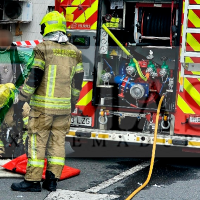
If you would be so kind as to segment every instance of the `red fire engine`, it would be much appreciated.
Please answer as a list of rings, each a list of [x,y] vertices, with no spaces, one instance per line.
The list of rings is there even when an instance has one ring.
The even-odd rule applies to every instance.
[[[200,2],[196,0],[174,1],[168,0],[140,2],[133,0],[56,0],[56,10],[66,16],[69,40],[82,51],[85,74],[81,94],[72,118],[72,126],[67,138],[82,138],[90,140],[102,140],[120,142],[153,144],[154,138],[153,134],[156,128],[158,133],[156,141],[158,145],[187,147],[192,148],[200,148],[200,66]],[[156,124],[156,114],[161,96],[165,96],[161,106],[157,127]]]

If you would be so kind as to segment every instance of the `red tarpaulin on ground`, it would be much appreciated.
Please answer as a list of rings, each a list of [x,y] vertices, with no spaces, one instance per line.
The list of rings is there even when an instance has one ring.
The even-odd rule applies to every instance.
[[[10,171],[12,171],[21,174],[25,174],[26,172],[26,168],[28,160],[26,154],[23,155],[3,165],[2,167]],[[68,166],[64,166],[60,179],[61,180],[63,180],[80,174],[80,170],[78,169],[73,168]],[[45,159],[45,163],[43,172],[42,179],[45,179],[45,175],[47,164],[47,159]]]

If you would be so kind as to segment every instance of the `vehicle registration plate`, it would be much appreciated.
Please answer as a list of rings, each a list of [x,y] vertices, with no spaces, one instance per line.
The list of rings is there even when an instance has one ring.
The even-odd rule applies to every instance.
[[[74,116],[72,116],[71,119],[71,125],[76,126],[82,125],[85,126],[91,126],[92,124],[92,118],[90,117]]]

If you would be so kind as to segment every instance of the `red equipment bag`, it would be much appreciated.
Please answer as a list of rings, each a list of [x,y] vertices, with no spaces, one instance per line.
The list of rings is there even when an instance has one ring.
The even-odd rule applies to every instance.
[[[12,171],[21,174],[26,174],[26,168],[28,160],[26,154],[23,155],[3,165],[2,167],[10,171]],[[68,166],[64,166],[60,179],[61,180],[63,180],[80,174],[80,170],[78,169],[73,168]],[[45,159],[44,169],[43,172],[42,179],[45,179],[45,175],[47,164],[47,159]]]

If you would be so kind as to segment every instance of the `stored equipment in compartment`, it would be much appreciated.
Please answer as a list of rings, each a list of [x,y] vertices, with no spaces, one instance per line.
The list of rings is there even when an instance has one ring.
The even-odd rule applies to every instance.
[[[174,84],[174,78],[177,77],[178,50],[175,46],[177,40],[178,15],[178,4],[171,3],[163,3],[159,6],[152,3],[134,3],[134,1],[123,2],[123,6],[113,8],[113,1],[111,1],[112,9],[109,10],[105,2],[102,3],[102,11],[99,15],[99,19],[102,19],[100,23],[107,27],[117,39],[121,43],[126,46],[126,47],[136,60],[135,62],[123,52],[119,46],[116,46],[112,36],[109,36],[107,32],[102,28],[98,29],[99,35],[99,49],[96,55],[96,71],[97,73],[94,82],[94,90],[93,103],[96,105],[101,105],[101,100],[103,97],[104,106],[123,108],[132,108],[140,110],[156,110],[159,100],[163,93],[167,93],[166,98],[161,108],[170,111],[174,111],[175,107],[175,98],[176,84]],[[110,25],[109,23],[115,23],[113,22],[122,18],[123,26]],[[114,75],[111,76],[109,71],[110,69],[107,65],[104,60],[110,63]],[[138,66],[141,70],[141,72],[147,79],[143,80],[137,70]],[[109,83],[109,89],[105,84],[105,77]],[[121,63],[124,63],[122,70]],[[135,11],[135,15],[133,15],[133,10]]]
[[[171,3],[162,3],[158,4],[148,3],[136,3],[135,8],[135,20],[134,24],[135,28],[134,33],[134,37],[135,41],[137,41],[141,43],[153,43],[153,44],[161,46],[161,45],[168,46],[172,46],[170,47],[177,45],[177,41],[178,17],[178,6],[177,2],[176,5],[173,0]]]

